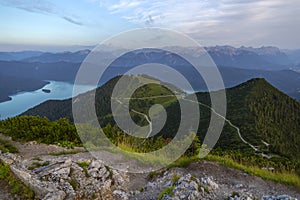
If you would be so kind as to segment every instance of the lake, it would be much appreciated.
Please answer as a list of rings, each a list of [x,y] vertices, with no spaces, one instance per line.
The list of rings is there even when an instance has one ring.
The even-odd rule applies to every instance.
[[[60,100],[70,98],[72,97],[73,89],[73,84],[65,82],[53,81],[49,81],[50,83],[38,90],[31,92],[24,92],[11,96],[12,100],[0,103],[0,119],[7,119],[5,118],[16,116],[37,105],[45,101],[50,100]],[[79,88],[78,93],[83,93],[94,88],[88,85],[81,85],[77,87]],[[47,89],[51,91],[50,93],[46,93]]]

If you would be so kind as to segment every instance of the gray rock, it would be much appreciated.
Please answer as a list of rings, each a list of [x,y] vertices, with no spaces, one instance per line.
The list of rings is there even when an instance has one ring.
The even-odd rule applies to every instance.
[[[266,195],[262,197],[262,200],[298,200],[288,195],[284,194],[285,195],[280,195],[276,196]]]
[[[198,190],[198,185],[195,181],[191,181],[189,184],[189,189],[194,190]]]
[[[43,199],[44,200],[64,200],[66,196],[66,193],[62,191],[58,191],[56,192],[51,192],[46,195]]]
[[[93,160],[90,164],[89,168],[92,169],[90,168],[94,168],[98,169],[103,167],[104,166],[102,162],[98,160]]]
[[[119,198],[123,200],[128,200],[129,198],[126,192],[120,190],[117,190],[113,191],[114,196],[117,198]]]

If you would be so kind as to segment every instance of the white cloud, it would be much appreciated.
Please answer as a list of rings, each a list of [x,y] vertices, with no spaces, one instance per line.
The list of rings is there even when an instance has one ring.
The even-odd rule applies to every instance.
[[[169,28],[186,33],[201,41],[205,44],[221,44],[244,45],[276,45],[284,47],[289,47],[299,45],[300,25],[300,0],[203,0],[185,0],[187,1],[178,0],[120,0],[112,2],[107,0],[98,0],[102,7],[113,15],[118,16],[140,27],[147,26],[152,26]]]
[[[148,24],[150,18],[152,22],[151,25],[155,25],[164,26],[170,27],[175,26],[180,23],[187,22],[196,21],[194,20],[202,21],[214,15],[216,11],[215,8],[211,7],[211,4],[206,1],[202,1],[196,0],[186,2],[180,1],[169,0],[161,1],[157,0],[149,1],[125,1],[123,0],[114,5],[108,6],[108,10],[113,14],[120,14],[123,18],[135,23],[150,25]]]
[[[136,1],[123,0],[119,2],[119,3],[111,5],[108,9],[112,12],[111,13],[115,14],[116,13],[120,13],[124,11],[125,10],[126,10],[138,7],[141,3],[142,2]]]
[[[145,23],[149,15],[154,20],[150,25],[172,28],[181,31],[190,35],[206,44],[210,44],[255,45],[276,45],[284,47],[292,46],[298,47],[300,41],[298,37],[300,34],[300,1],[296,0],[283,1],[281,0],[222,0],[206,1],[202,0],[179,1],[167,0],[163,1],[143,1],[136,7],[123,11],[125,12],[117,11],[130,21],[141,24]]]
[[[27,11],[27,12],[38,13],[46,15],[55,15],[73,24],[78,25],[82,25],[84,24],[77,19],[70,15],[66,15],[64,10],[62,11],[49,1],[45,0],[41,1],[42,0],[32,0],[28,1],[16,0],[2,0],[1,2],[0,0],[0,5],[6,6],[8,7],[12,7]]]

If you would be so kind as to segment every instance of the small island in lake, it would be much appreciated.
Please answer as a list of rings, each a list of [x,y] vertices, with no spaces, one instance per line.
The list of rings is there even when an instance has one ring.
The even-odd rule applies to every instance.
[[[50,93],[52,91],[48,89],[42,89],[42,91],[46,93]]]

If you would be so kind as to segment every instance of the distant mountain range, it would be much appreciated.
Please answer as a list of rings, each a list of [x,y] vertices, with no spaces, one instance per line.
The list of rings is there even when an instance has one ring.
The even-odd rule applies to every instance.
[[[210,47],[206,49],[213,59],[215,63],[219,66],[237,67],[238,68],[251,69],[274,70],[287,69],[292,64],[292,60],[283,52],[279,49],[275,47],[263,47],[259,48],[245,47],[236,48],[228,46],[217,46],[215,47]]]
[[[294,153],[299,152],[300,132],[300,103],[289,97],[275,88],[263,79],[252,79],[240,85],[226,90],[228,111],[226,118],[239,127],[244,139],[254,145],[262,151],[267,151],[281,156],[299,158],[299,154]],[[147,115],[151,105],[161,102],[165,108],[168,115],[168,125],[164,127],[158,135],[162,134],[166,138],[172,138],[177,131],[178,125],[180,122],[180,113],[176,98],[172,97],[164,98],[164,101],[158,98],[136,100],[142,97],[154,96],[152,94],[169,95],[169,93],[163,86],[143,86],[140,91],[135,92],[133,96],[135,100],[131,100],[130,109],[134,109]],[[47,101],[25,112],[21,115],[36,115],[54,120],[65,117],[72,121],[72,98],[60,101]],[[113,125],[115,122],[111,112],[111,97],[113,89],[120,77],[116,77],[97,89],[95,102],[97,116],[102,127],[109,123]],[[251,151],[251,148],[240,139],[236,130],[228,123],[226,123],[216,147],[224,149],[242,149],[245,151]],[[212,114],[210,109],[204,106],[200,105],[201,118],[199,124],[198,134],[202,142],[207,131],[208,125]],[[203,93],[197,93],[198,101],[210,107],[210,99],[208,93]],[[135,112],[131,112],[131,117],[136,123],[141,125],[145,123],[145,119]],[[92,97],[87,93],[74,97],[74,103],[79,102],[87,102],[86,98]],[[138,81],[138,78],[132,77],[126,77],[129,86],[131,81]],[[87,110],[82,106],[82,116],[88,116]],[[269,148],[270,152],[267,149],[264,142],[270,144]],[[191,120],[193,116],[184,116]],[[189,96],[183,98],[189,99]]]
[[[214,60],[218,66],[237,67],[237,68],[254,69],[271,70],[286,69],[290,68],[294,64],[300,63],[300,50],[280,50],[279,48],[270,46],[266,47],[255,48],[251,47],[243,47],[237,48],[229,46],[217,46],[213,47],[204,47]],[[67,62],[78,63],[82,62],[90,52],[90,49],[83,50],[74,52],[65,52],[55,53],[34,51],[12,52],[0,52],[0,60],[7,61],[41,62],[42,63],[63,62]],[[189,54],[198,57],[197,52],[194,48],[190,48],[173,47],[185,54]],[[105,49],[103,52],[103,56],[105,53],[105,57],[109,57],[119,51],[116,49]]]
[[[245,47],[236,48],[228,46],[217,46],[215,47],[207,47],[206,49],[218,66],[223,78],[226,87],[231,87],[241,83],[252,78],[264,78],[277,88],[294,98],[300,100],[300,64],[295,64],[295,59],[298,51],[289,52],[281,50],[275,47],[263,47],[259,48]],[[41,81],[46,80],[51,80],[73,82],[81,63],[90,52],[90,50],[83,50],[75,52],[45,53],[36,51],[14,52],[0,52],[0,76],[5,77],[13,77],[23,79],[32,79]],[[158,62],[172,67],[186,76],[188,80],[195,84],[195,90],[206,90],[205,84],[201,76],[197,75],[190,65],[186,61],[174,54],[157,50],[149,49],[147,51],[141,50],[130,52],[120,57],[113,62],[103,78],[100,85],[105,82],[118,75],[124,73],[133,67],[141,64]],[[189,48],[171,47],[185,55],[189,55],[196,59],[199,57],[198,49]],[[114,49],[101,52],[99,59],[108,59],[118,54],[118,50]],[[13,79],[5,78],[5,85],[10,85],[14,88],[18,87],[18,83]],[[8,94],[15,94],[16,89],[12,89],[7,92],[1,91],[2,100],[8,99]],[[41,84],[35,84],[37,88]]]
[[[22,51],[18,52],[0,52],[0,60],[5,61],[18,61],[32,57],[34,57],[42,55],[45,52],[37,51]]]
[[[27,62],[38,62],[45,63],[62,62],[79,63],[83,61],[90,52],[90,50],[80,50],[82,51],[72,52],[53,53],[44,53],[36,56],[28,57],[22,60],[22,61]]]

